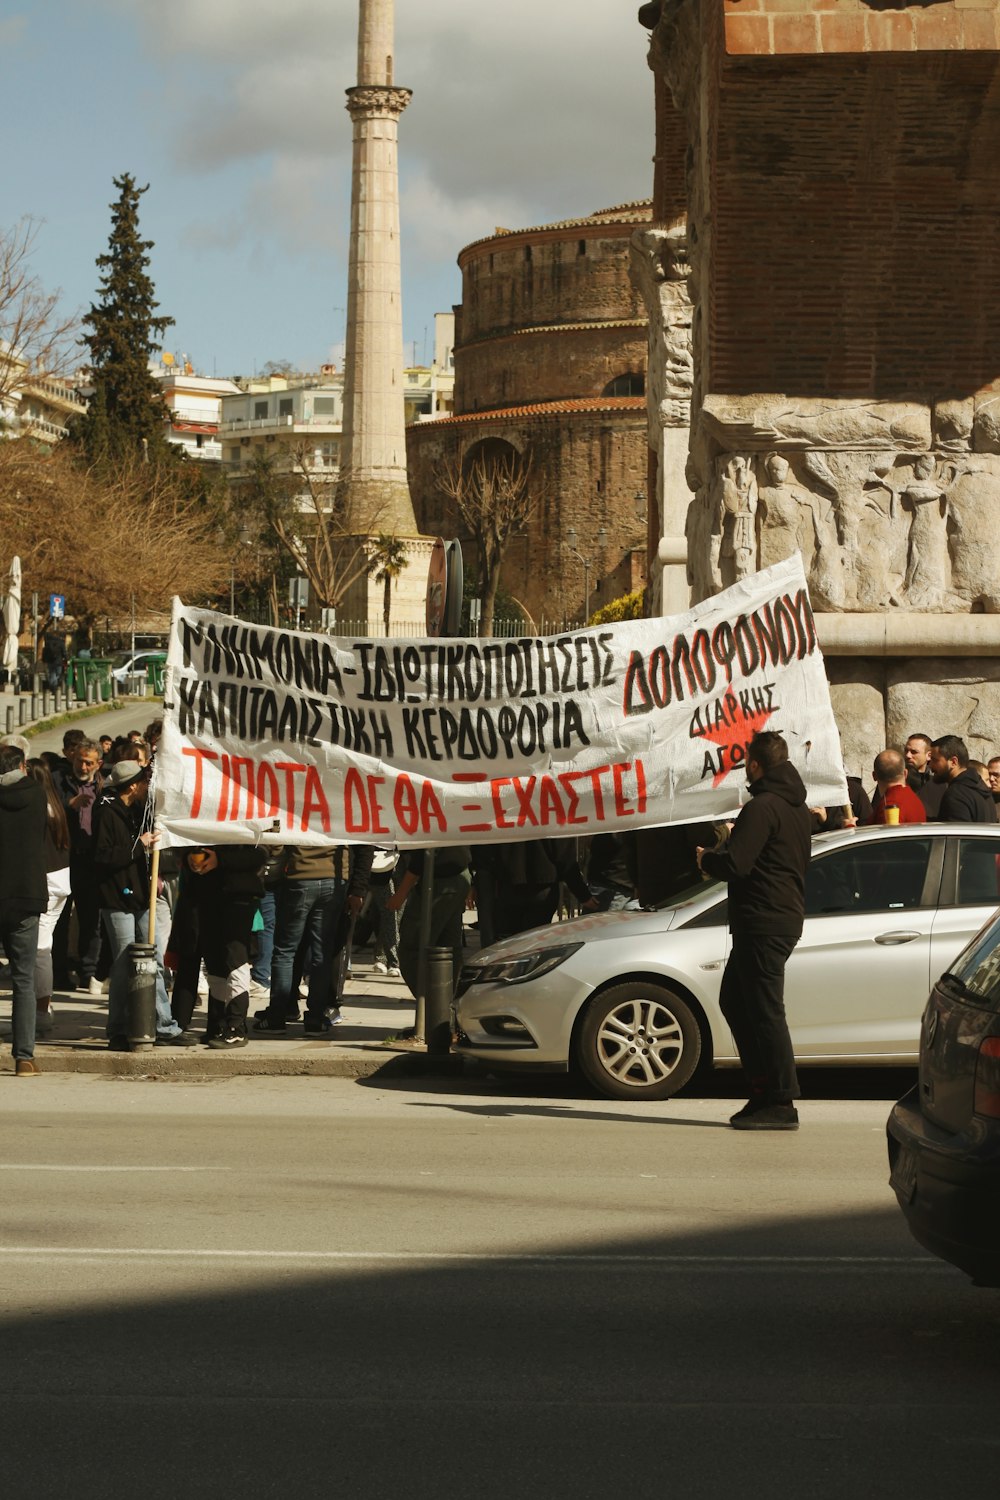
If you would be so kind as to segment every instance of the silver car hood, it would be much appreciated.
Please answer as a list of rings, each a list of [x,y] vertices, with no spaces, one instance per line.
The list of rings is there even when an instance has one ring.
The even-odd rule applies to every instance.
[[[656,911],[626,910],[584,915],[566,922],[554,923],[546,927],[532,929],[494,944],[466,961],[465,967],[473,967],[560,947],[572,943],[621,940],[623,936],[647,936],[667,931],[685,916],[701,909],[705,902],[701,899]]]

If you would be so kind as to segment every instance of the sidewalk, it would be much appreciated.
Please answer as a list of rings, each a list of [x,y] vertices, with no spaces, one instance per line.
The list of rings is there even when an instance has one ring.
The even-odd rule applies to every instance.
[[[142,1053],[108,1052],[105,1034],[107,1002],[76,993],[54,996],[55,1029],[49,1036],[36,1039],[35,1057],[42,1072],[98,1073],[107,1076],[158,1076],[180,1079],[226,1078],[239,1075],[369,1077],[404,1054],[413,1057],[411,1049],[384,1047],[385,1039],[414,1024],[414,1002],[402,980],[374,974],[369,963],[362,962],[348,983],[342,1010],[344,1021],[323,1038],[305,1037],[300,1025],[290,1025],[284,1035],[251,1034],[247,1047],[224,1053],[200,1045],[186,1048],[158,1047]],[[0,982],[0,1020],[10,1020],[10,981]],[[0,1061],[0,1072],[13,1073],[9,1041],[4,1041]],[[201,1000],[192,1028],[200,1032],[205,1022],[205,1003]]]

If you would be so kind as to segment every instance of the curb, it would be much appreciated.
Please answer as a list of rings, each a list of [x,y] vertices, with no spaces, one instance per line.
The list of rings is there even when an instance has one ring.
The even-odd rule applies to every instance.
[[[339,1053],[331,1055],[266,1056],[184,1049],[179,1051],[159,1047],[140,1053],[116,1053],[95,1049],[54,1051],[43,1046],[35,1053],[40,1073],[73,1073],[124,1079],[194,1081],[243,1077],[318,1077],[362,1080],[385,1074],[391,1077],[461,1072],[463,1060],[457,1057],[431,1057],[417,1052],[389,1053],[380,1048],[355,1056]],[[1,1072],[13,1076],[12,1058],[5,1057]]]

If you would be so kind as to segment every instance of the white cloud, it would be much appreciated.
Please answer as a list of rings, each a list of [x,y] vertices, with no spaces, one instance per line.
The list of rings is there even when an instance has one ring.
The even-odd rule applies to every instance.
[[[0,48],[12,47],[19,42],[25,33],[28,19],[25,14],[18,14],[0,19]]]
[[[447,306],[460,292],[455,260],[463,245],[492,233],[497,225],[515,228],[578,215],[649,194],[652,185],[653,81],[645,61],[647,37],[636,19],[637,0],[397,0],[395,76],[414,96],[400,123],[401,206],[403,222],[404,312],[419,329],[433,306]],[[193,204],[178,251],[213,257],[235,283],[248,273],[264,297],[253,316],[310,286],[327,310],[318,321],[328,342],[340,316],[330,308],[345,301],[351,138],[344,91],[356,81],[357,0],[73,0],[114,14],[116,23],[136,35],[171,101],[170,133],[162,139],[177,183],[187,183]],[[215,301],[220,318],[228,308],[225,291]]]
[[[651,181],[652,77],[645,64],[645,34],[622,0],[544,0],[507,0],[501,5],[455,0],[398,0],[396,78],[414,90],[414,100],[401,122],[401,160],[414,179],[434,189],[439,203],[454,220],[470,220],[481,201],[490,220],[502,213],[513,221],[581,213],[647,192]],[[355,81],[357,0],[285,0],[275,6],[236,0],[102,0],[141,20],[147,43],[171,73],[171,92],[184,95],[174,147],[179,168],[202,172],[280,152],[285,161],[331,161],[350,139],[343,91]]]

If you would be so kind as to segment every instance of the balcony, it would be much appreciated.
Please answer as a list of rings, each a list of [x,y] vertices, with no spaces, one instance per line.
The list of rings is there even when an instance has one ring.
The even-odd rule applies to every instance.
[[[24,396],[35,396],[45,402],[61,408],[71,414],[84,413],[88,407],[88,402],[74,389],[52,378],[43,376],[30,376],[24,382],[21,388]]]
[[[313,416],[308,418],[295,414],[258,418],[240,418],[220,421],[218,429],[221,436],[246,435],[256,433],[328,430],[338,433],[342,430],[342,418],[337,416]]]

